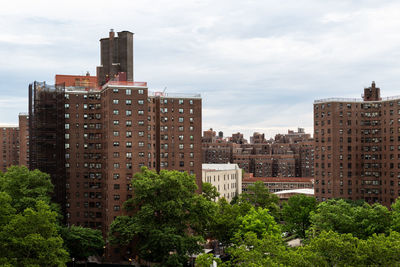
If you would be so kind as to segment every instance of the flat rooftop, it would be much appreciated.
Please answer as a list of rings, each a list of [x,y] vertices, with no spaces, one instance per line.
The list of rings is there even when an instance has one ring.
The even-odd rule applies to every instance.
[[[240,169],[238,165],[239,164],[234,164],[228,163],[226,164],[202,164],[202,170],[215,170],[219,171],[230,170],[236,170]]]

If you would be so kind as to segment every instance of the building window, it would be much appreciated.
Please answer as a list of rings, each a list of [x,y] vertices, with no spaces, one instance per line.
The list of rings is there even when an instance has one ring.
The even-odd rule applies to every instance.
[[[179,149],[184,149],[184,144],[179,144]]]
[[[119,120],[114,120],[113,123],[115,125],[119,125]]]
[[[183,114],[184,112],[183,108],[181,108],[177,111],[179,111],[179,113]]]
[[[144,131],[139,131],[138,134],[141,138],[142,137],[144,136]]]
[[[179,104],[183,104],[184,103],[183,99],[179,99],[178,102]]]
[[[126,142],[126,146],[127,148],[131,148],[132,146],[132,142]]]
[[[126,105],[131,105],[132,101],[130,100],[126,100]]]
[[[132,115],[132,111],[130,110],[126,110],[126,116],[131,116]]]
[[[178,121],[182,123],[184,120],[184,118],[182,117],[180,117],[179,116]]]
[[[120,210],[120,206],[118,205],[114,205],[114,211],[119,211]]]
[[[113,91],[113,93],[118,93],[120,91],[116,88],[114,88]]]
[[[118,99],[114,99],[113,102],[113,104],[119,104],[119,100]]]
[[[138,94],[144,94],[144,90],[143,89],[139,89],[138,92]]]
[[[119,173],[114,173],[113,175],[113,179],[117,180],[117,178],[118,180],[120,176]]]
[[[113,134],[113,136],[117,137],[118,135],[119,137],[119,131],[114,131]]]
[[[126,122],[126,126],[131,126],[132,125],[132,121],[131,120],[127,120]]]
[[[144,147],[144,142],[138,142],[138,146],[140,147]]]
[[[126,154],[126,158],[129,159],[133,158],[132,157],[132,153],[131,152],[127,152]]]
[[[114,169],[119,169],[119,163],[114,163],[113,165]]]
[[[126,133],[126,137],[128,137],[128,138],[132,137],[132,132],[131,131],[127,131]]]
[[[145,114],[144,113],[144,111],[142,110],[138,110],[138,114],[141,115]]]
[[[144,103],[144,100],[138,100],[138,104],[141,105],[145,104]]]
[[[115,115],[119,115],[119,110],[113,110],[113,114]]]

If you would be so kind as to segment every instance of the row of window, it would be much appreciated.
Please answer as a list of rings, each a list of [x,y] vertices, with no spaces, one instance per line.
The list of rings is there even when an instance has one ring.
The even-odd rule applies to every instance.
[[[130,105],[132,104],[132,100],[128,99],[126,99],[125,102],[126,105]],[[136,102],[140,105],[143,105],[144,104],[144,100],[140,99]],[[119,99],[113,99],[113,104],[119,104]]]
[[[160,112],[163,113],[168,113],[168,108],[160,108]],[[183,114],[184,114],[184,110],[183,108],[179,108],[178,111],[178,113]],[[193,109],[189,109],[189,114],[194,114],[194,110]],[[172,111],[173,113],[173,110]]]

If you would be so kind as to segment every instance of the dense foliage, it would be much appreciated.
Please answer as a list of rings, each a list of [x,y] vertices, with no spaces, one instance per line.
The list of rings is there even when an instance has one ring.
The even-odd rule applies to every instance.
[[[58,232],[58,224],[57,220],[60,215],[50,207],[50,194],[53,188],[48,175],[38,171],[30,171],[25,167],[10,167],[6,173],[0,175],[0,265],[11,266],[64,266],[69,259],[67,251],[63,247],[63,241]]]
[[[202,195],[196,193],[197,188],[194,177],[177,171],[162,171],[158,174],[143,167],[141,172],[136,174],[132,182],[134,194],[132,199],[126,201],[124,206],[130,215],[117,217],[111,225],[109,239],[113,244],[126,245],[136,240],[136,248],[141,259],[157,263],[163,266],[183,266],[187,261],[190,254],[199,253],[202,249],[201,245],[210,228],[210,223],[215,215],[216,209],[216,204]]]
[[[49,175],[36,170],[30,171],[25,167],[19,167],[13,166],[8,169],[6,173],[0,173],[0,266],[64,266],[72,257],[85,260],[89,255],[95,255],[104,244],[102,236],[100,231],[79,227],[62,227],[59,221],[61,217],[58,206],[51,202],[51,194],[53,190]]]
[[[353,201],[338,199],[333,199],[318,204],[314,198],[301,195],[291,197],[287,202],[282,204],[282,208],[273,212],[261,208],[260,202],[268,203],[270,201],[256,200],[258,197],[246,195],[240,197],[236,203],[228,204],[224,199],[218,200],[218,209],[214,227],[214,237],[224,244],[230,260],[223,262],[218,266],[381,266],[395,266],[400,265],[400,234],[396,231],[400,231],[400,201],[395,201],[390,210],[379,204],[370,205],[361,201]],[[301,246],[291,247],[285,242],[281,231],[286,231],[294,237],[299,237],[302,241]],[[209,263],[213,256],[203,256],[199,261]],[[276,223],[280,218],[284,220],[282,226]],[[269,194],[265,190],[262,194]],[[266,198],[272,200],[271,196]],[[226,228],[222,228],[225,223]]]

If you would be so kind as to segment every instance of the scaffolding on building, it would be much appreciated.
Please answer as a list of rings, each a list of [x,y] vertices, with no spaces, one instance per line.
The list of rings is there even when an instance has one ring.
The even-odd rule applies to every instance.
[[[29,166],[30,170],[38,169],[41,171],[49,174],[54,187],[53,201],[59,204],[63,213],[65,214],[66,206],[66,178],[64,133],[65,135],[65,84],[59,84],[52,86],[48,85],[44,82],[36,82],[29,85]]]

